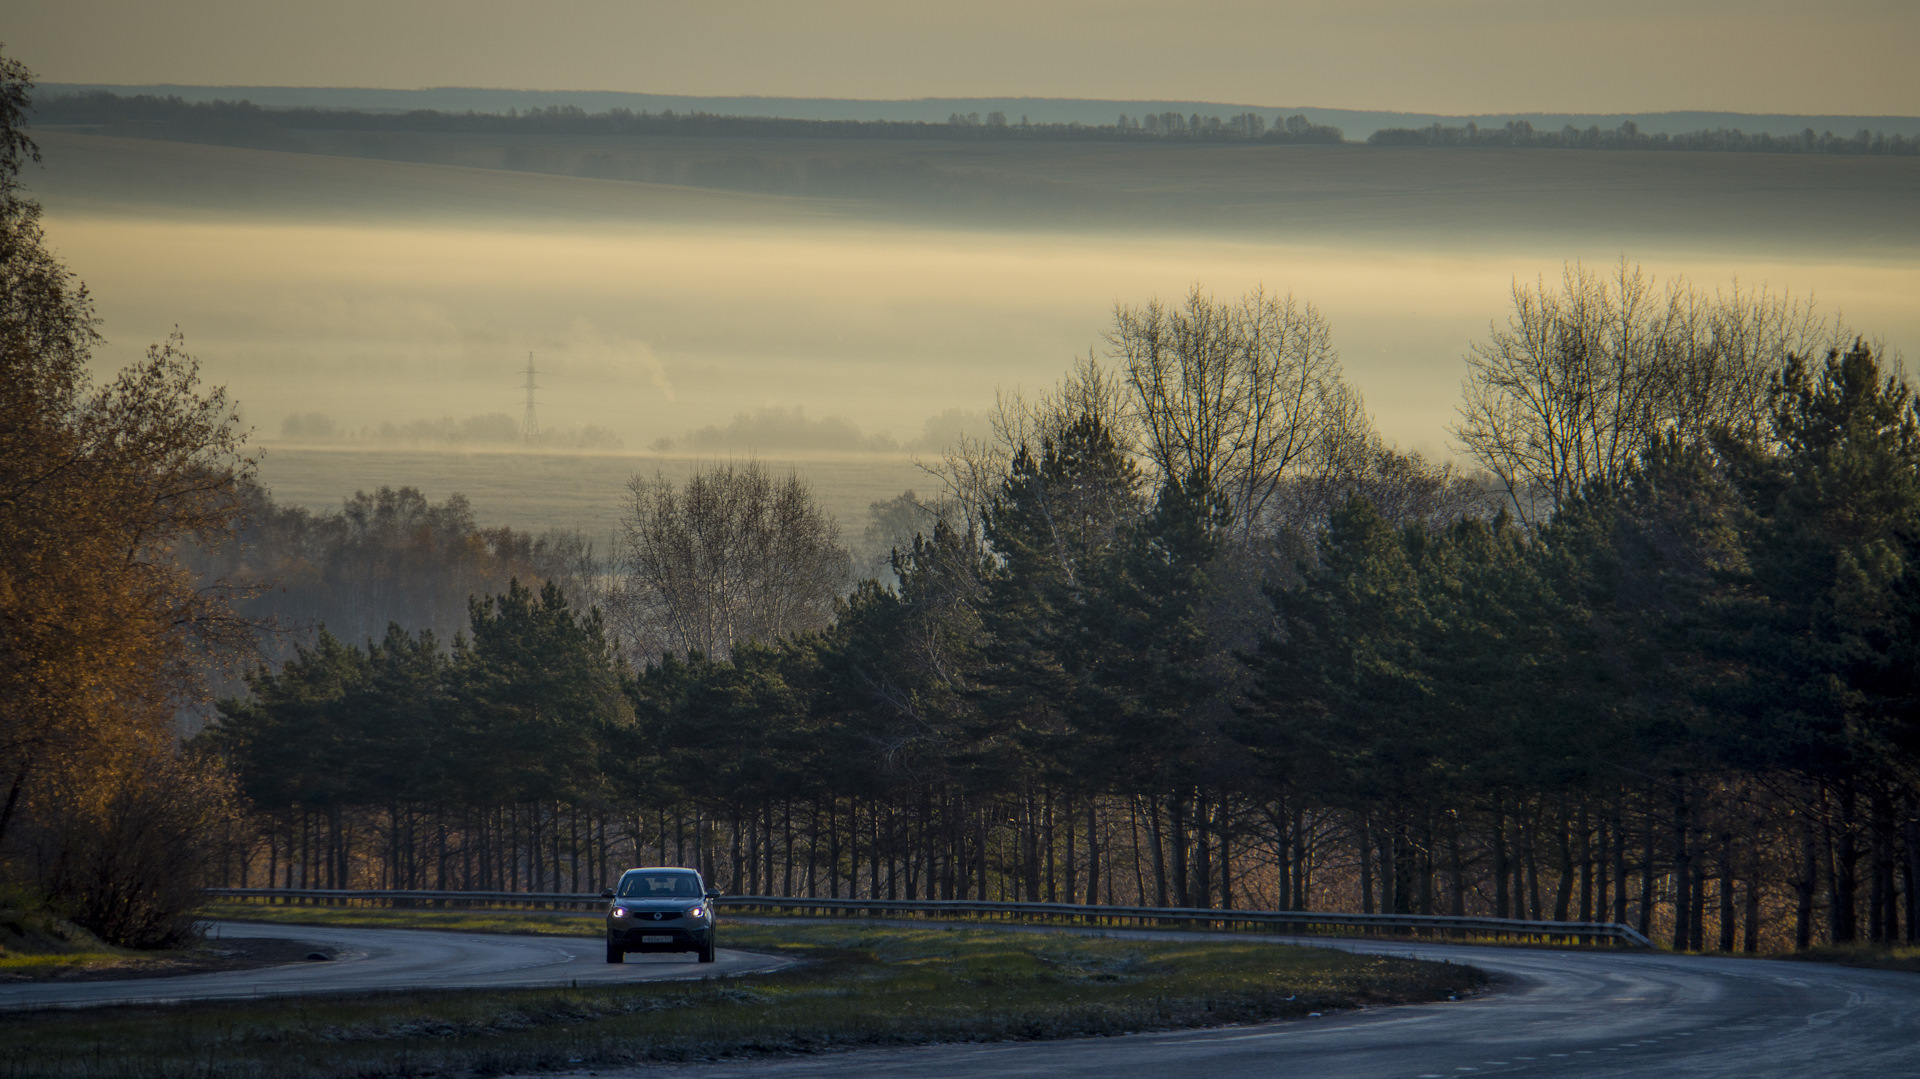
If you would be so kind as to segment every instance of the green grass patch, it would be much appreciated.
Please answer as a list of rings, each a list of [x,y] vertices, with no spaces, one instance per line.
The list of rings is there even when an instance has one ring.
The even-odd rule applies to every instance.
[[[724,946],[786,956],[800,961],[776,973],[729,980],[541,990],[425,992],[0,1015],[1,1076],[288,1077],[463,1075],[688,1061],[934,1042],[1058,1038],[1241,1023],[1382,1004],[1445,999],[1481,988],[1484,976],[1460,966],[1249,942],[1163,942],[969,928],[903,928],[852,923],[733,925],[723,926]],[[524,932],[537,920],[556,930],[597,933],[594,920],[514,916],[510,928]],[[443,925],[475,915],[449,912]],[[351,911],[355,915],[435,912]]]
[[[0,981],[40,980],[77,973],[140,965],[146,958],[142,954],[109,946],[91,933],[57,915],[43,903],[18,891],[0,892]]]

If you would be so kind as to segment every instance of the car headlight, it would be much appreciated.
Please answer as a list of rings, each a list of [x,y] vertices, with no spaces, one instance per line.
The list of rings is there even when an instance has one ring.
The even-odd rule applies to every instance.
[[[701,906],[697,906],[687,911],[688,918],[697,919],[704,918],[708,913],[705,907]]]
[[[623,907],[615,906],[611,912],[611,916],[617,918],[623,918],[627,916],[627,910]]]

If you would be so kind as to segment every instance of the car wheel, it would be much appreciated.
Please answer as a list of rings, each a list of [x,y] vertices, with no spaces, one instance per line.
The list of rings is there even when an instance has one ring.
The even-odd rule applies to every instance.
[[[700,947],[698,951],[698,962],[703,963],[713,963],[715,960],[715,946],[710,939],[706,944]]]
[[[612,941],[608,940],[606,947],[606,962],[610,964],[624,963],[624,951]]]

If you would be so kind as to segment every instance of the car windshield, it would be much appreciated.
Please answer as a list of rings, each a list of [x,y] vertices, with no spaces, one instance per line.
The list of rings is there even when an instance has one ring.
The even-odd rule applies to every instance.
[[[619,896],[623,898],[698,898],[702,895],[697,876],[691,873],[675,872],[671,873],[634,873],[623,876],[619,888]]]

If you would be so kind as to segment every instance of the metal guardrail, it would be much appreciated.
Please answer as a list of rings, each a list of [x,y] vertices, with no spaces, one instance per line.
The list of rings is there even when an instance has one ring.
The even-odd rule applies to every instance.
[[[929,900],[834,899],[768,896],[722,896],[716,904],[734,910],[756,909],[862,917],[892,914],[946,917],[990,917],[1097,925],[1136,923],[1266,927],[1301,933],[1355,931],[1410,937],[1470,937],[1551,942],[1577,941],[1651,947],[1647,938],[1630,926],[1615,923],[1555,921],[1443,915],[1360,914],[1308,911],[1265,911],[1103,906],[1060,903]],[[218,888],[205,890],[211,897],[338,905],[372,905],[417,908],[445,908],[499,906],[598,907],[608,901],[596,893],[550,893],[408,890]]]
[[[283,900],[289,903],[317,903],[325,905],[374,905],[424,908],[502,905],[600,906],[608,901],[597,893],[541,893],[498,891],[444,891],[422,890],[232,888],[209,888],[203,890],[206,895],[221,898]]]

